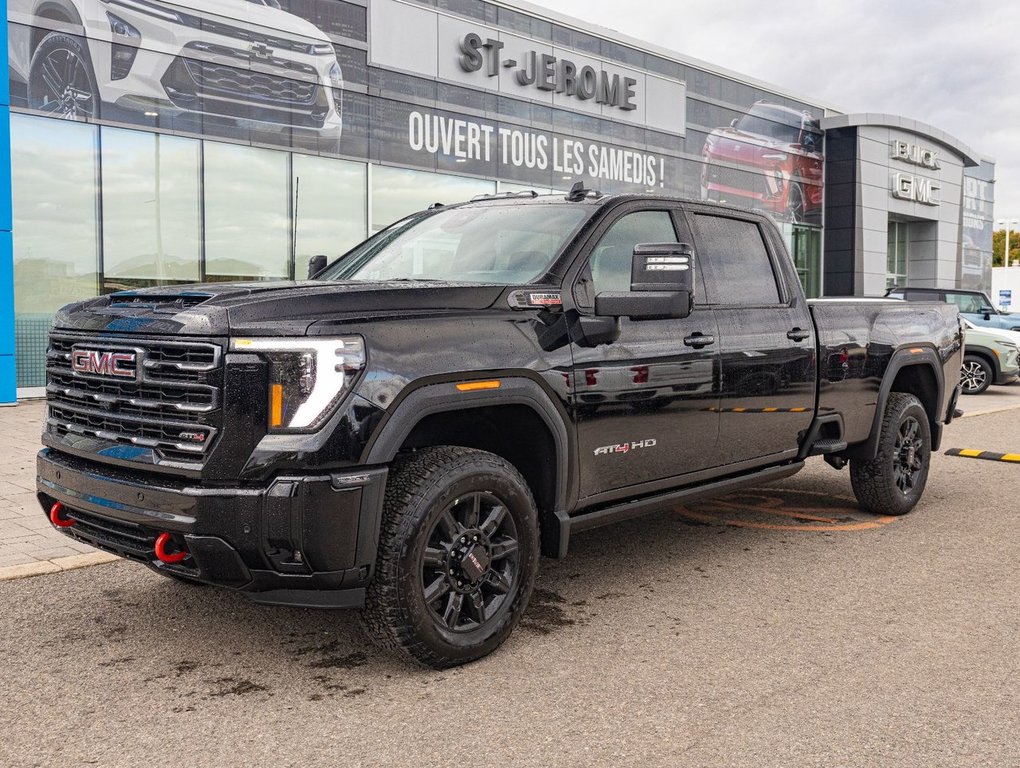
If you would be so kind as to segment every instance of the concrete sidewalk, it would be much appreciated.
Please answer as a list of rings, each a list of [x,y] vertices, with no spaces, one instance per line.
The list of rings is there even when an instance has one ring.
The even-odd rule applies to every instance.
[[[72,540],[54,529],[40,509],[35,496],[35,455],[39,449],[44,411],[44,401],[28,401],[11,408],[0,408],[0,466],[4,470],[0,480],[0,580],[36,575],[70,569],[119,559]],[[1007,387],[994,387],[982,395],[962,398],[960,405],[967,417],[1020,407],[1020,384]],[[983,446],[966,446],[977,449]]]
[[[60,571],[119,559],[77,542],[56,531],[43,514],[35,495],[35,456],[39,449],[44,411],[43,401],[28,401],[11,408],[0,408],[0,465],[3,473],[0,477],[0,580]]]

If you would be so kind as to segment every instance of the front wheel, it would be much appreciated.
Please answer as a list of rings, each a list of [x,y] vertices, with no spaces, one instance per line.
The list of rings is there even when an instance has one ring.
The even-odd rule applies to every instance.
[[[877,455],[870,460],[851,459],[850,474],[853,491],[860,505],[869,512],[885,515],[903,515],[912,510],[923,494],[929,470],[931,453],[931,434],[927,413],[919,400],[912,394],[893,392],[889,396],[881,424]]]
[[[800,184],[795,182],[791,184],[788,194],[787,207],[787,211],[789,219],[792,223],[799,224],[805,222],[806,212],[806,207],[804,193],[803,189]]]
[[[51,32],[41,42],[32,56],[27,86],[29,106],[34,109],[69,119],[96,119],[99,113],[99,95],[97,82],[87,45],[83,38],[59,32]]]
[[[388,477],[375,580],[369,589],[362,618],[369,635],[383,646],[395,649],[425,665],[441,669],[473,661],[494,651],[509,635],[525,610],[533,587],[538,563],[539,541],[536,506],[526,482],[513,465],[490,453],[461,447],[443,446],[423,449],[396,459]]]
[[[993,373],[990,365],[980,357],[972,355],[966,355],[961,370],[961,390],[963,394],[975,395],[983,393],[990,385],[993,378]]]

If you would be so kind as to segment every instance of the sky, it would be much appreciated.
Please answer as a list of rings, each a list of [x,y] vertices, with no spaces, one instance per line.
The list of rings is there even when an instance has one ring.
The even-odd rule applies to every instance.
[[[972,0],[966,3],[943,0],[828,0],[773,0],[765,5],[757,0],[728,0],[721,2],[673,0],[544,0],[542,6],[772,84],[806,100],[846,112],[877,112],[899,115],[928,123],[956,137],[979,155],[996,161],[995,217],[1020,217],[1020,4]]]

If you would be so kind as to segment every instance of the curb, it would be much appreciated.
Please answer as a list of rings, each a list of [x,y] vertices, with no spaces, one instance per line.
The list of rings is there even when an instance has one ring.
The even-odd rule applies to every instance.
[[[965,412],[960,418],[964,418],[982,416],[1015,410],[1020,407],[1020,405],[1011,405],[982,411],[970,412]]]
[[[121,560],[118,556],[101,552],[95,552],[21,564],[0,568],[0,582],[15,580],[79,569]]]

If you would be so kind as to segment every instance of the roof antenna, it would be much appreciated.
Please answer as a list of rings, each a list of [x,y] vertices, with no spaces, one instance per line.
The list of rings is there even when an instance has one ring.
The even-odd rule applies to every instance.
[[[589,190],[585,188],[583,180],[579,180],[573,184],[565,199],[571,202],[576,202],[584,200]]]

